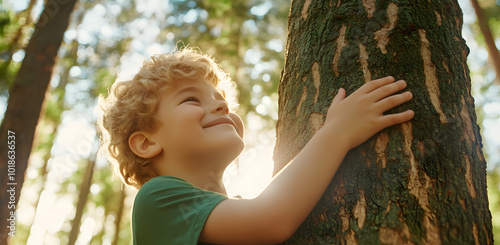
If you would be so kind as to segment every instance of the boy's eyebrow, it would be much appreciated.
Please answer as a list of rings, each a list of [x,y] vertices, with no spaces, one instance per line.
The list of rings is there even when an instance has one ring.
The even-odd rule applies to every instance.
[[[181,89],[177,91],[173,94],[172,98],[175,98],[185,93],[194,92],[200,92],[203,90],[195,86],[191,86],[189,87],[188,87]],[[219,92],[217,90],[216,98],[217,96],[219,100],[220,99],[225,100],[224,96]]]
[[[202,89],[196,88],[198,87],[190,86],[192,87],[187,87],[179,90],[177,91],[173,94],[173,98],[176,98],[178,96],[184,94],[182,93],[194,92],[198,92]]]
[[[184,93],[185,92],[197,92],[201,90],[200,88],[193,86],[189,86],[191,87],[188,87],[178,90],[176,94]]]

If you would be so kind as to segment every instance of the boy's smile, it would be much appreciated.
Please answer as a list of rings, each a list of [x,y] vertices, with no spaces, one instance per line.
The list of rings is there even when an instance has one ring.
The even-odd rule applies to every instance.
[[[228,118],[223,117],[215,120],[203,127],[206,128],[222,125],[229,125],[236,129],[236,126],[233,120]]]

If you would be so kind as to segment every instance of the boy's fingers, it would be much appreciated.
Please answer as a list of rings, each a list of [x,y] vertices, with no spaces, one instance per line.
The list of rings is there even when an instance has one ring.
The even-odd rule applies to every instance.
[[[401,94],[397,94],[383,99],[375,103],[378,109],[379,107],[381,111],[384,112],[404,103],[407,102],[412,99],[413,96],[411,92],[405,92]]]
[[[402,80],[392,83],[388,84],[378,88],[371,93],[372,94],[375,101],[381,100],[403,89],[407,86],[406,82]]]
[[[361,88],[363,89],[365,93],[369,93],[385,85],[393,83],[395,79],[391,76],[388,76],[386,77],[374,80],[364,84]]]
[[[337,94],[333,99],[332,103],[330,104],[334,104],[338,103],[344,99],[346,95],[346,91],[342,88],[340,88]]]
[[[383,121],[381,122],[384,127],[384,128],[398,124],[408,121],[413,118],[414,114],[415,113],[411,110],[407,110],[407,111],[395,114],[391,114],[383,116],[381,120]]]

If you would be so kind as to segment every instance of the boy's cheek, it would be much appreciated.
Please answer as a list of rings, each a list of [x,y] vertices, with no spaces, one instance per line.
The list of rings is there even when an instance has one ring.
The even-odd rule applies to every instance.
[[[185,118],[182,120],[188,120],[199,119],[206,115],[204,109],[198,106],[191,105],[187,104],[183,104],[183,105],[176,107],[174,112],[172,114],[177,116],[178,117]]]

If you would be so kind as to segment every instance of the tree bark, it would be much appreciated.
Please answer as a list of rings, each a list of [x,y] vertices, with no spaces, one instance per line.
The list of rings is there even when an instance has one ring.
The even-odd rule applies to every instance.
[[[392,1],[382,0],[344,1],[294,0],[290,10],[285,65],[279,87],[279,120],[277,124],[277,140],[274,157],[276,173],[295,156],[322,125],[328,108],[339,88],[345,88],[349,95],[367,81],[390,75],[406,81],[414,96],[411,101],[391,111],[391,113],[411,109],[415,111],[415,117],[409,122],[385,129],[348,153],[330,185],[315,208],[297,231],[285,244],[493,244],[491,216],[488,206],[486,183],[486,166],[470,88],[470,78],[466,60],[469,50],[461,36],[462,12],[456,0],[434,1]]]
[[[48,0],[37,24],[34,32],[26,49],[26,56],[19,70],[9,96],[8,105],[3,121],[0,127],[0,202],[0,244],[7,244],[8,232],[15,231],[15,210],[24,180],[24,176],[32,146],[33,137],[46,91],[50,80],[53,65],[65,31],[68,26],[70,15],[77,0]],[[9,171],[16,174],[8,176]],[[9,134],[15,138],[8,138]],[[11,229],[9,224],[14,224]],[[13,150],[7,147],[16,148]]]

